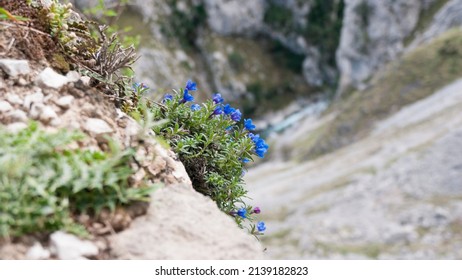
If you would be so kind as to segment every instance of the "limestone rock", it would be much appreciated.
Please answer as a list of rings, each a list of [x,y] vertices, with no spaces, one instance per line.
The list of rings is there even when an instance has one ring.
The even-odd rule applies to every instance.
[[[95,118],[90,118],[85,122],[84,127],[84,129],[90,133],[96,135],[104,134],[106,133],[110,133],[113,131],[109,124],[103,120]]]
[[[71,105],[74,100],[74,97],[70,95],[66,95],[66,96],[61,97],[55,101],[56,104],[61,107],[65,109],[68,109]]]
[[[58,118],[58,116],[54,110],[51,106],[47,106],[43,107],[42,111],[39,117],[40,120],[46,123],[47,123],[54,119]]]
[[[73,235],[59,231],[54,233],[50,237],[50,245],[54,253],[59,259],[64,260],[71,260],[86,259],[86,257],[90,257],[95,256],[99,253],[98,247],[96,245],[89,241],[82,240]]]
[[[11,104],[19,105],[23,103],[23,101],[18,95],[14,94],[7,94],[6,96],[6,100]]]
[[[67,77],[57,73],[52,68],[48,67],[47,67],[39,74],[36,80],[36,82],[39,86],[48,88],[57,89],[61,88],[63,86],[69,82],[68,78]]]
[[[29,74],[31,70],[29,66],[29,62],[26,60],[5,59],[0,59],[0,68],[1,68],[5,71],[7,75],[14,78],[20,75],[25,75]]]
[[[9,113],[8,116],[12,121],[16,121],[25,122],[28,120],[27,114],[23,111],[18,109]]]
[[[412,49],[423,43],[427,42],[443,33],[448,30],[455,27],[462,27],[462,2],[459,0],[451,0],[435,15],[433,20],[431,24],[424,33],[416,37],[416,38],[409,46],[408,50]]]
[[[21,130],[25,129],[28,126],[25,123],[21,122],[15,122],[8,125],[7,125],[6,129],[10,132],[11,132],[15,133],[20,131]]]
[[[404,42],[407,37],[411,35],[419,20],[420,12],[429,7],[429,1],[413,0],[388,0],[384,1],[380,0],[345,0],[345,6],[343,24],[339,46],[336,54],[338,67],[340,72],[340,92],[349,86],[360,88],[364,87],[364,81],[368,79],[376,70],[387,62],[397,57],[404,49]]]
[[[213,201],[196,192],[186,185],[175,185],[155,191],[152,195],[152,202],[146,215],[135,220],[130,228],[112,237],[112,247],[114,256],[120,259],[259,259],[263,258],[262,249],[255,238],[247,234],[235,224],[233,220],[222,213]]]
[[[42,260],[49,259],[51,255],[49,251],[43,248],[41,244],[38,242],[37,242],[27,251],[26,256],[26,258],[32,260]]]
[[[24,97],[23,107],[27,109],[27,110],[31,109],[32,105],[35,104],[42,104],[44,101],[44,96],[42,92],[41,91],[37,91],[37,92],[28,95]]]
[[[0,113],[8,112],[12,110],[13,110],[13,108],[10,103],[9,103],[5,101],[1,101],[0,99]]]
[[[250,1],[242,0],[204,0],[208,18],[208,23],[211,29],[220,34],[224,35],[248,33],[255,33],[262,26],[264,11],[264,0],[258,0]]]

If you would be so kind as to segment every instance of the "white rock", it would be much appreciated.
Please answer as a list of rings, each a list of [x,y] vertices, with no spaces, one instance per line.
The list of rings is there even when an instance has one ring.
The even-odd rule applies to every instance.
[[[33,104],[31,110],[29,112],[29,116],[33,119],[37,121],[42,113],[43,109],[45,106],[43,104],[39,103],[35,104]]]
[[[97,255],[99,251],[96,245],[89,241],[82,240],[73,235],[63,232],[59,231],[54,233],[50,237],[50,244],[56,255],[59,259],[64,260],[70,260],[87,259],[84,257],[89,257]]]
[[[31,109],[31,106],[34,104],[39,104],[43,103],[44,99],[44,96],[42,92],[41,91],[37,91],[37,92],[26,96],[24,99],[23,106],[27,109]]]
[[[18,109],[9,113],[8,116],[10,118],[14,121],[26,122],[28,119],[27,114],[23,111]]]
[[[9,94],[6,96],[6,100],[11,104],[16,104],[18,105],[23,103],[23,101],[18,95],[14,94]]]
[[[64,96],[55,101],[56,104],[61,107],[65,109],[68,109],[71,105],[74,99],[74,97],[70,95],[66,95],[68,96]]]
[[[37,242],[28,250],[26,254],[26,258],[32,260],[40,260],[49,259],[51,254],[50,253],[49,251],[43,248],[41,244]]]
[[[147,214],[133,221],[132,226],[118,234],[111,236],[111,248],[117,259],[263,259],[262,248],[256,239],[239,228],[229,216],[221,212],[212,200],[194,191],[190,185],[172,185],[156,191],[152,194],[153,203],[149,206]]]
[[[39,86],[44,87],[56,89],[58,89],[68,83],[68,79],[67,77],[57,73],[52,68],[48,67],[42,71],[38,76],[36,80],[36,82]]]
[[[29,74],[31,70],[29,66],[29,64],[27,60],[23,60],[5,59],[0,59],[0,68],[2,68],[6,73],[8,75],[13,78],[18,76],[19,75],[25,75]]]
[[[107,133],[111,133],[113,131],[111,127],[104,121],[100,119],[94,118],[89,118],[85,123],[84,125],[84,129],[89,132],[96,135]]]
[[[81,77],[81,76],[78,72],[74,71],[69,71],[71,72],[68,72],[66,76],[68,80],[68,82],[77,82]]]
[[[47,123],[53,119],[59,118],[58,117],[58,116],[54,110],[51,106],[46,106],[42,108],[42,111],[39,117],[40,120]]]
[[[253,34],[260,29],[262,25],[265,8],[265,4],[263,0],[246,1],[226,0],[205,0],[204,2],[208,18],[207,17],[208,23],[211,29],[216,32],[223,35],[247,33]]]
[[[11,132],[15,133],[20,131],[26,128],[28,126],[25,123],[21,122],[14,122],[16,123],[12,123],[8,125],[7,125],[6,129],[10,132]]]
[[[8,112],[12,110],[13,110],[13,108],[10,103],[9,103],[5,101],[0,101],[0,113]]]
[[[57,127],[61,125],[62,124],[62,120],[59,118],[53,118],[50,122],[49,124],[52,126]]]

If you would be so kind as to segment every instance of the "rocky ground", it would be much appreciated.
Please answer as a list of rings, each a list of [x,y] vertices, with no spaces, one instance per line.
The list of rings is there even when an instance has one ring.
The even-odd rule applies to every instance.
[[[246,178],[251,191],[250,196],[259,199],[268,224],[268,234],[264,241],[270,256],[275,258],[344,259],[462,259],[462,187],[461,183],[462,149],[462,80],[458,80],[420,101],[406,107],[390,117],[378,123],[369,136],[347,147],[312,161],[300,163],[290,162],[271,162],[251,169]],[[305,120],[301,125],[284,134],[281,139],[297,137],[298,133],[308,133],[333,116],[327,115],[320,119]]]
[[[143,203],[117,209],[114,213],[102,212],[97,218],[82,214],[74,219],[84,225],[91,234],[91,238],[83,240],[73,235],[60,231],[48,234],[34,234],[17,238],[0,238],[0,259],[227,259],[248,259],[263,258],[262,249],[256,239],[237,227],[232,219],[220,211],[214,202],[194,191],[186,171],[175,155],[155,141],[148,129],[142,127],[133,119],[117,109],[111,97],[89,86],[89,78],[72,71],[53,68],[49,53],[53,53],[52,45],[46,45],[47,34],[21,25],[8,23],[0,25],[0,126],[14,132],[23,129],[33,120],[39,123],[40,129],[52,132],[62,129],[71,130],[80,130],[86,134],[86,139],[77,143],[75,149],[108,150],[108,136],[113,139],[123,148],[134,148],[137,152],[136,172],[129,180],[133,188],[142,180],[148,179],[163,186],[153,193],[150,204]]]

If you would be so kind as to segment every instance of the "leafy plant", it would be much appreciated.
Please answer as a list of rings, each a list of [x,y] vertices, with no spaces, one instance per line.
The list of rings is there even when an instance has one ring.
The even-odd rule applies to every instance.
[[[129,204],[134,201],[146,201],[153,187],[146,182],[137,188],[130,188],[129,177],[135,173],[130,167],[134,153],[133,149],[121,150],[114,142],[109,141],[110,151],[106,152],[75,149],[70,148],[70,144],[83,139],[83,134],[78,132],[71,132],[63,130],[56,133],[48,133],[39,129],[36,123],[31,123],[27,128],[17,133],[11,133],[0,129],[0,237],[17,236],[34,232],[46,232],[64,229],[81,235],[86,233],[84,228],[76,224],[71,217],[76,213],[97,213],[104,208],[115,210],[117,205]]]
[[[156,134],[164,137],[179,156],[185,167],[193,183],[193,187],[199,192],[212,198],[222,211],[234,217],[237,222],[241,227],[246,219],[252,219],[252,214],[258,214],[260,210],[246,205],[243,200],[247,192],[244,187],[243,177],[245,173],[245,163],[251,161],[253,154],[263,158],[269,147],[261,137],[252,133],[256,128],[251,119],[241,121],[242,115],[239,109],[232,108],[229,104],[223,105],[224,101],[220,94],[215,94],[212,99],[202,104],[190,104],[195,99],[190,93],[197,89],[194,82],[189,81],[184,88],[174,94],[167,94],[161,103],[154,104],[150,109],[154,113],[154,120],[164,120],[164,122],[153,129]],[[258,235],[264,227],[251,225],[250,230],[253,234]]]

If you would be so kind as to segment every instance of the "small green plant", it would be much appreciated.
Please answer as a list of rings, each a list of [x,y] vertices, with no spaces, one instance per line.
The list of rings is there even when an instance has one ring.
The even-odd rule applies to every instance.
[[[56,133],[48,133],[39,129],[37,123],[31,123],[29,127],[17,133],[11,133],[0,129],[0,237],[18,236],[29,233],[38,232],[48,232],[62,229],[82,235],[86,233],[85,229],[73,222],[72,215],[78,213],[84,213],[95,214],[105,208],[114,210],[118,205],[124,205],[136,201],[146,201],[154,187],[145,182],[138,188],[130,188],[129,177],[135,173],[130,167],[134,153],[133,149],[122,150],[114,142],[109,141],[110,150],[106,152],[75,149],[69,148],[71,144],[83,139],[83,134],[78,132],[71,132],[63,130]]]
[[[13,15],[8,11],[5,9],[1,7],[0,8],[0,20],[20,21],[27,21],[28,19],[24,17],[15,15]]]
[[[188,81],[185,88],[173,95],[169,94],[165,95],[162,103],[154,104],[150,109],[154,115],[154,120],[164,120],[164,122],[153,129],[155,133],[165,138],[173,149],[179,156],[185,167],[193,183],[193,187],[199,192],[212,198],[222,211],[234,217],[237,223],[242,227],[247,219],[252,220],[252,215],[260,213],[260,209],[247,206],[243,200],[247,192],[244,187],[243,177],[245,173],[245,163],[251,161],[253,154],[263,158],[269,147],[261,137],[251,132],[257,129],[250,118],[241,122],[242,115],[239,109],[232,108],[229,104],[223,105],[223,99],[220,94],[215,94],[212,99],[202,104],[190,104],[194,99],[190,92],[197,89],[194,82]],[[256,225],[250,225],[251,234],[259,235],[264,229],[264,222]]]

